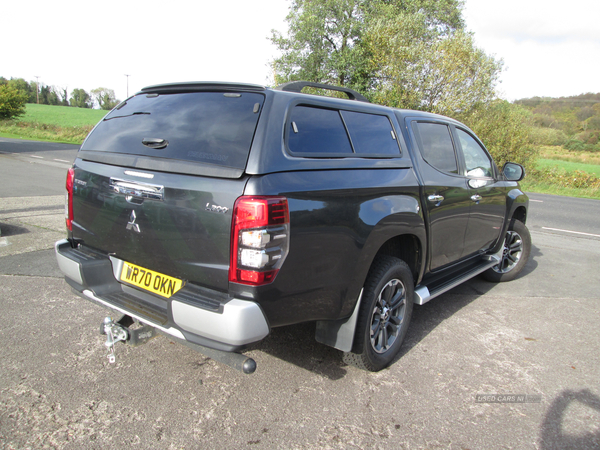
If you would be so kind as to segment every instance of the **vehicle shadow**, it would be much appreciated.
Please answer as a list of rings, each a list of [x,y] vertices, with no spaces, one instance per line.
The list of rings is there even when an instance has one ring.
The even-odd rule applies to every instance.
[[[258,350],[294,365],[333,380],[341,379],[348,373],[348,366],[342,362],[342,352],[315,341],[316,323],[306,323],[273,329],[270,335],[262,341],[252,346],[247,350]],[[414,305],[412,318],[408,332],[400,352],[391,365],[395,365],[402,356],[409,352],[439,325],[457,312],[494,288],[495,283],[488,282],[479,276],[459,286],[422,306]],[[536,259],[544,256],[539,248],[532,244],[529,261],[517,279],[527,276],[537,268],[538,264]]]
[[[565,433],[565,422],[569,412],[568,410],[571,404],[577,403],[592,410],[586,417],[591,418],[600,413],[600,397],[594,394],[588,389],[584,389],[580,391],[574,391],[566,390],[556,397],[550,406],[541,425],[539,447],[543,450],[566,449],[585,449],[600,448],[600,433],[595,422],[583,424],[589,431],[582,435],[573,435]]]
[[[316,322],[311,322],[278,328],[274,328],[268,337],[248,349],[257,350],[296,366],[332,380],[342,379],[347,373],[347,365],[341,361],[342,352],[331,347],[319,343],[315,340]]]
[[[498,284],[484,280],[483,276],[478,276],[443,294],[424,305],[414,305],[410,326],[402,348],[392,364],[394,364],[434,330],[437,326],[469,304],[491,291]],[[538,266],[537,259],[544,255],[537,246],[532,245],[529,260],[517,278],[512,283],[533,273]]]
[[[30,233],[30,230],[26,228],[21,226],[3,222],[0,223],[1,235],[3,237],[13,236]]]

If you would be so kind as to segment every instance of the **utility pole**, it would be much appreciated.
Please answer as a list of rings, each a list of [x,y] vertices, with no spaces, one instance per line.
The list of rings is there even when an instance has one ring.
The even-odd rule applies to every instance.
[[[36,94],[37,104],[39,104],[39,76],[33,76],[35,77],[37,81],[36,82]]]
[[[128,91],[128,77],[130,76],[129,74],[125,74],[125,75],[127,78],[127,94],[126,98],[130,97],[129,96]]]

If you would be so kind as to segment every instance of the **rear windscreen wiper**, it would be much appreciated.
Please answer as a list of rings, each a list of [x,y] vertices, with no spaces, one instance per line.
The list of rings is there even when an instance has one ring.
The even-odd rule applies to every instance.
[[[134,113],[123,115],[114,116],[110,117],[107,117],[103,119],[105,121],[117,118],[129,117],[135,115],[149,115],[152,113],[148,112],[132,112]]]

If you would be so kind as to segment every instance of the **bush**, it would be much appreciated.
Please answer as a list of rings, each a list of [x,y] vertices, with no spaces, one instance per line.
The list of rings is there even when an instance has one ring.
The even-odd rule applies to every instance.
[[[534,169],[529,171],[528,176],[535,181],[565,188],[586,189],[600,189],[600,178],[593,174],[577,170],[570,172],[565,171],[554,168],[546,168],[542,169]]]
[[[21,115],[25,113],[25,105],[28,99],[28,97],[26,93],[7,84],[5,85],[0,85],[0,120],[13,118]]]
[[[585,144],[596,145],[600,140],[600,131],[596,130],[586,130],[575,135],[574,138],[581,141]]]
[[[564,144],[564,148],[571,151],[584,151],[586,150],[585,145],[582,141],[575,139],[570,139]]]
[[[600,146],[589,143],[582,142],[581,140],[572,138],[567,141],[563,146],[566,150],[573,151],[582,151],[595,152],[600,151]]]
[[[560,146],[565,144],[568,140],[567,135],[561,130],[549,128],[532,127],[530,131],[531,140],[533,144],[537,145],[556,146]]]

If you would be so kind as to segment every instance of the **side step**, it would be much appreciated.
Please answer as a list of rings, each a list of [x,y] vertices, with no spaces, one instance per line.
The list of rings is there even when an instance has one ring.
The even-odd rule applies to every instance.
[[[499,263],[502,253],[487,256],[483,263],[465,272],[460,273],[457,277],[447,280],[437,285],[430,291],[427,285],[420,287],[415,290],[414,303],[420,305],[424,304],[436,297],[446,292],[468,280],[476,276]]]

